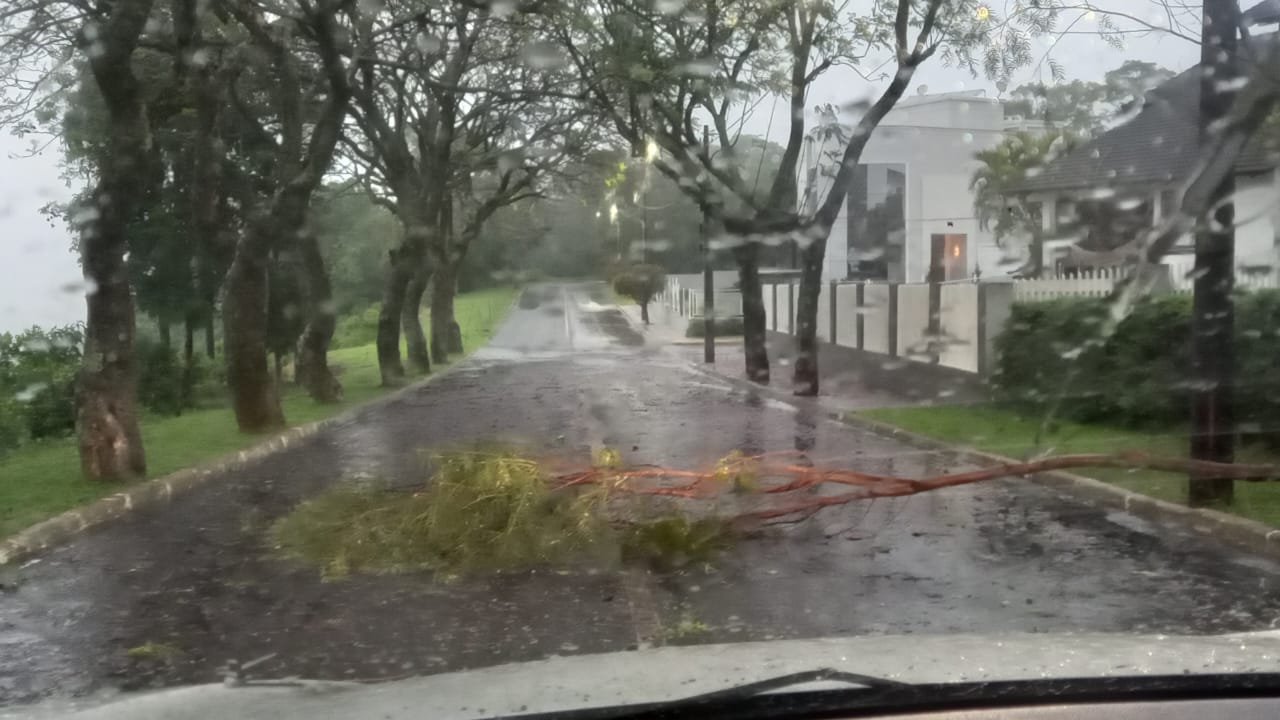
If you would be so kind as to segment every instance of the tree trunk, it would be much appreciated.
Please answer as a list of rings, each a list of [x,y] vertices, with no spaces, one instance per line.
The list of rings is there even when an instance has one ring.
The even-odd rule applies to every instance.
[[[86,294],[87,314],[85,344],[76,395],[77,444],[83,475],[93,480],[121,480],[145,475],[146,464],[136,405],[135,312],[124,260],[127,226],[148,175],[147,158],[151,142],[142,91],[132,69],[132,55],[153,4],[151,0],[116,0],[96,42],[101,52],[88,53],[90,70],[106,104],[109,126],[107,152],[92,199],[95,216],[81,227],[80,249],[83,272],[94,288]]]
[[[383,386],[396,386],[403,383],[405,371],[400,355],[400,335],[405,304],[409,293],[409,286],[416,274],[421,270],[431,233],[427,218],[430,214],[429,210],[424,213],[402,214],[401,219],[405,232],[403,244],[389,253],[390,263],[378,320],[376,347]],[[417,207],[405,202],[402,207]]]
[[[421,266],[407,284],[404,303],[401,312],[401,327],[405,337],[407,355],[409,360],[418,371],[424,374],[430,372],[431,360],[427,339],[423,331],[420,319],[421,301],[427,287],[430,275],[425,266]]]
[[[307,304],[307,322],[298,341],[295,368],[295,378],[315,401],[322,403],[336,402],[342,396],[342,387],[328,365],[327,354],[336,325],[335,309],[333,304],[331,285],[315,234],[308,231],[299,236],[297,247],[300,256],[304,290]]]
[[[445,363],[450,352],[459,352],[461,345],[460,329],[454,317],[455,269],[445,258],[437,262],[432,274],[431,287],[431,350],[432,360],[437,363]]]
[[[204,343],[206,356],[210,359],[216,358],[216,344],[214,323],[215,313],[215,309],[211,303],[209,310],[209,314],[204,329]]]
[[[639,303],[640,308],[641,312],[641,317],[642,321],[646,326],[650,325],[650,318],[648,308],[649,303],[645,302],[646,303]]]
[[[193,405],[195,367],[194,362],[194,319],[189,312],[184,321],[183,366],[181,386],[181,406],[185,409]]]
[[[95,231],[81,236],[82,260],[86,277],[96,285],[96,291],[87,294],[87,321],[83,365],[78,377],[76,423],[82,472],[90,480],[124,480],[145,475],[146,466],[136,407],[137,380],[134,348],[135,318],[131,292],[124,266],[125,224],[122,218],[106,219],[117,213],[106,209]],[[111,185],[104,181],[97,197],[110,192],[113,202],[120,202],[118,193],[105,189]]]
[[[171,331],[169,320],[161,319],[158,322],[159,340],[162,346],[167,350],[171,350],[172,346]]]
[[[800,396],[816,396],[819,391],[818,349],[816,331],[816,320],[819,296],[822,284],[822,270],[825,253],[825,243],[814,240],[801,251],[801,276],[796,309],[796,354],[793,377],[793,394]]]
[[[770,380],[770,370],[766,342],[767,321],[758,266],[759,244],[745,242],[733,251],[738,266],[739,286],[742,297],[743,327],[743,340],[746,376],[755,383],[768,384]]]
[[[253,433],[269,431],[283,426],[285,422],[278,394],[267,361],[268,245],[264,236],[265,228],[250,228],[237,246],[236,254],[226,276],[223,303],[224,347],[234,411],[240,431]]]
[[[1190,457],[1194,460],[1232,463],[1235,456],[1235,424],[1234,395],[1236,382],[1233,291],[1234,281],[1234,175],[1228,175],[1213,191],[1209,204],[1211,217],[1195,232],[1195,263],[1191,331],[1192,366],[1196,383],[1191,395]],[[1230,115],[1238,89],[1232,84],[1242,76],[1237,57],[1238,6],[1233,0],[1207,0],[1203,6],[1199,119],[1201,142],[1208,145],[1221,130],[1217,126]],[[1234,494],[1233,479],[1210,474],[1190,473],[1187,501],[1192,507],[1231,504]]]
[[[408,287],[413,275],[414,262],[409,247],[400,247],[389,252],[389,267],[377,324],[376,350],[383,387],[392,387],[402,384],[405,374],[399,351],[401,315]]]

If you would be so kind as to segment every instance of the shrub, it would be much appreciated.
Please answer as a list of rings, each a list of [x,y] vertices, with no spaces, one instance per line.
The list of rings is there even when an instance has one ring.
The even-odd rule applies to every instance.
[[[18,335],[0,334],[0,391],[6,399],[0,410],[7,417],[0,432],[0,446],[14,447],[28,440],[68,435],[74,430],[75,378],[80,366],[83,341],[83,326],[75,325],[45,329],[34,327]]]
[[[714,328],[716,336],[741,336],[743,332],[743,321],[741,317],[715,318]],[[703,318],[693,318],[688,323],[685,334],[686,338],[702,338],[705,333],[705,324]]]
[[[1141,301],[1105,341],[1100,338],[1109,309],[1105,299],[1068,299],[1015,305],[1009,320],[996,342],[997,361],[992,380],[998,399],[1028,411],[1044,412],[1064,389],[1065,379],[1074,371],[1075,375],[1059,407],[1060,417],[1085,422],[1102,422],[1137,428],[1174,426],[1187,423],[1193,382],[1191,356],[1191,295],[1167,295]],[[1280,292],[1265,291],[1238,296],[1235,331],[1238,367],[1237,416],[1246,428],[1272,429],[1280,425],[1280,372],[1273,360],[1280,345]]]
[[[617,269],[611,277],[612,287],[617,294],[630,298],[641,308],[642,318],[645,323],[649,323],[648,306],[662,289],[665,282],[665,272],[661,267],[650,264],[635,264]]]
[[[380,305],[375,304],[362,308],[358,308],[338,319],[330,346],[333,349],[356,347],[370,344],[376,342],[378,318],[380,310]]]

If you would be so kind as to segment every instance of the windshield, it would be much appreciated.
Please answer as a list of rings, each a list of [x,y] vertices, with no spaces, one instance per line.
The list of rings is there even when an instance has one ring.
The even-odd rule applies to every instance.
[[[1072,675],[1275,671],[1276,638],[1194,638],[1273,630],[1280,615],[1280,213],[1280,13],[1273,2],[809,0],[6,0],[0,17],[0,575],[0,703],[20,705],[124,691],[292,678],[376,682],[602,653],[673,698],[687,690],[665,663],[716,646],[756,672],[706,670],[697,691],[822,669],[908,683]],[[631,702],[558,676],[562,705]],[[943,671],[918,660],[928,646],[957,658]]]

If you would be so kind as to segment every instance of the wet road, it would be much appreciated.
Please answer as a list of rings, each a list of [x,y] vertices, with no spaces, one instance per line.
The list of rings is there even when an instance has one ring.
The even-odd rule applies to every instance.
[[[239,473],[99,529],[0,577],[0,701],[15,702],[114,687],[132,688],[217,680],[224,665],[271,656],[255,667],[255,676],[380,679],[573,653],[621,650],[639,645],[875,633],[1058,631],[1205,633],[1273,628],[1280,619],[1280,566],[1201,537],[1154,526],[1033,486],[1003,481],[863,504],[736,545],[716,564],[675,573],[536,571],[445,581],[422,575],[374,576],[323,582],[315,570],[274,555],[264,534],[272,520],[338,479],[364,476],[410,484],[421,480],[420,450],[485,440],[512,442],[587,462],[593,446],[619,447],[629,463],[705,465],[729,452],[802,449],[819,463],[840,463],[874,472],[920,475],[955,467],[945,454],[927,453],[826,419],[814,406],[753,391],[701,371],[673,352],[647,346],[597,285],[543,285],[530,289],[487,347],[430,385],[375,408]]]

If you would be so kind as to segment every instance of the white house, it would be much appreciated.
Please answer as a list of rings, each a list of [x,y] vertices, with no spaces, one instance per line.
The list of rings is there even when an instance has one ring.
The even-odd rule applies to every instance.
[[[1197,65],[1148,92],[1137,114],[1049,163],[1015,190],[1028,202],[1040,204],[1045,239],[1045,265],[1085,265],[1092,256],[1075,250],[1076,245],[1097,251],[1119,246],[1137,231],[1166,217],[1177,201],[1177,188],[1190,177],[1199,151],[1198,109],[1200,75]],[[1252,138],[1235,165],[1235,260],[1241,273],[1274,272],[1277,265],[1277,232],[1280,228],[1280,191],[1276,176],[1276,137],[1263,132]],[[1165,259],[1178,279],[1192,269],[1193,238],[1185,235]],[[1106,223],[1081,223],[1083,215],[1105,213]]]
[[[924,281],[934,253],[938,252],[947,280],[998,272],[1001,252],[989,231],[978,228],[969,183],[979,165],[974,153],[998,144],[1007,128],[1001,103],[977,91],[912,96],[901,101],[875,129],[862,155],[853,186],[827,241],[824,275],[827,279],[865,278],[902,282]],[[830,181],[834,141],[824,146],[814,136],[806,146],[807,154],[801,176],[802,203],[815,203],[824,197]]]

